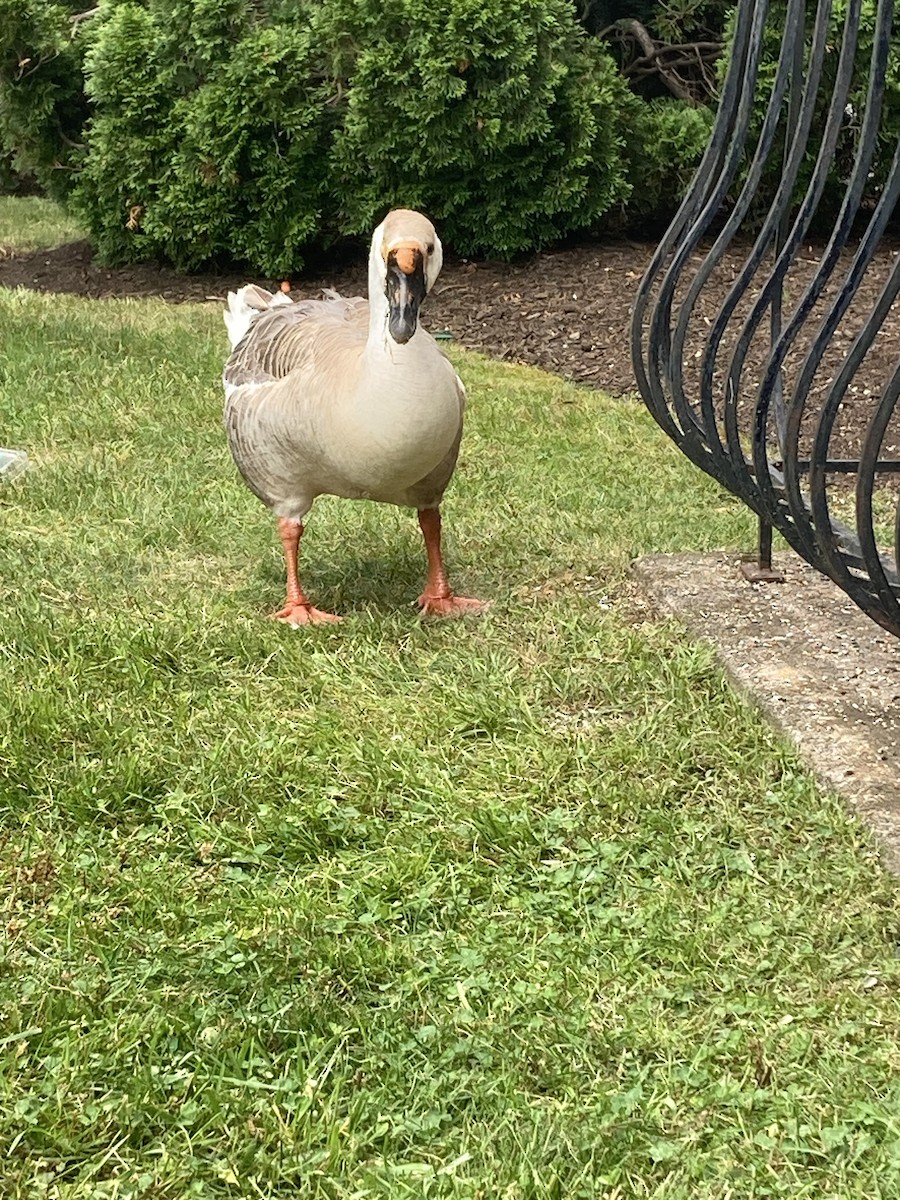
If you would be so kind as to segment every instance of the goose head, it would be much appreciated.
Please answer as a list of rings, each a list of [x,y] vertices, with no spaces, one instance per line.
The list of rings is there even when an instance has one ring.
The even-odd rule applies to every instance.
[[[370,280],[384,295],[387,305],[387,331],[394,342],[403,345],[413,337],[417,329],[419,307],[439,275],[442,263],[442,247],[433,225],[425,216],[412,210],[398,209],[390,212],[373,235],[370,257]],[[370,303],[375,289],[370,287]]]

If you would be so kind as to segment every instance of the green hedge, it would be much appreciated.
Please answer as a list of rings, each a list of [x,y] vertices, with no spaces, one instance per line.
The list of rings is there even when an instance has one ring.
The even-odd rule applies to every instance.
[[[322,6],[321,44],[334,45],[339,30],[352,28],[355,46],[345,56],[339,73],[350,81],[345,117],[335,134],[330,164],[344,232],[368,231],[387,205],[406,204],[434,213],[454,248],[463,253],[509,253],[546,244],[575,229],[588,228],[630,192],[622,149],[620,114],[635,103],[606,50],[578,30],[569,0],[416,0],[390,0],[376,4],[331,0]]]
[[[83,64],[85,40],[79,36],[82,22],[72,22],[73,15],[84,7],[79,0],[74,3],[52,3],[47,0],[0,0],[0,181],[6,190],[16,190],[17,178],[36,179],[50,196],[64,200],[71,190],[83,150],[81,138],[89,110],[84,91]]]
[[[39,79],[14,79],[7,33],[0,31],[5,60],[0,75],[0,107],[23,114],[18,126],[6,123],[4,142],[30,147],[21,160],[76,212],[104,257],[116,262],[161,256],[187,270],[218,260],[241,259],[274,275],[296,269],[310,250],[349,236],[366,236],[390,205],[424,208],[438,223],[447,243],[460,254],[505,256],[539,248],[570,234],[625,222],[633,193],[638,214],[670,203],[700,155],[707,132],[703,117],[679,104],[646,105],[630,92],[605,46],[579,28],[571,0],[348,0],[102,0],[98,12],[71,33],[70,10],[43,0],[0,0],[0,8],[20,6],[29,16],[32,40],[56,44],[61,83],[54,92],[47,65],[41,110],[25,121]],[[84,124],[61,141],[53,104],[78,91],[82,71],[91,119],[73,102],[72,114]]]
[[[836,151],[816,217],[816,226],[830,227],[845,192],[855,156],[858,135],[865,110],[877,7],[875,0],[862,0],[855,71]],[[870,205],[882,191],[900,135],[900,29],[895,15],[875,157],[866,184],[864,201]],[[847,0],[834,0],[822,76],[807,150],[799,171],[794,198],[799,202],[810,181],[821,141],[833,92],[843,40],[843,30],[847,9]],[[775,3],[767,25],[758,91],[748,143],[748,153],[755,148],[776,73],[785,19],[785,4]],[[781,181],[783,173],[784,144],[782,137],[776,143],[766,163],[761,185],[752,210],[754,216],[767,208]]]
[[[87,152],[70,200],[103,255],[114,262],[161,255],[183,268],[193,268],[218,257],[245,258],[265,271],[283,271],[297,263],[301,248],[313,242],[320,230],[327,185],[328,128],[333,119],[309,24],[257,24],[252,6],[232,0],[217,3],[152,1],[147,4],[107,3],[104,19],[96,25],[85,63],[88,93],[95,112],[86,134]]]

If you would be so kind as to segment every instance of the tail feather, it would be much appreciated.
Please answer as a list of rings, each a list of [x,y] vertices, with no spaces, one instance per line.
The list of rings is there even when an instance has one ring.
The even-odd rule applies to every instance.
[[[269,308],[293,303],[289,297],[282,293],[272,293],[254,284],[249,284],[241,288],[236,292],[229,292],[227,299],[227,310],[223,316],[232,349],[243,339],[256,317]]]

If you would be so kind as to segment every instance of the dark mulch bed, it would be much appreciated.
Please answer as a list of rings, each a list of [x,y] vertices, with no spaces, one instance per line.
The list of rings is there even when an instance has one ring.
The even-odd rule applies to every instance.
[[[627,345],[628,311],[633,291],[653,250],[652,246],[619,243],[586,246],[555,253],[545,253],[516,264],[448,260],[426,309],[429,329],[449,329],[457,342],[499,358],[529,363],[619,393],[635,391]],[[95,298],[156,296],[172,302],[221,300],[227,291],[252,280],[276,289],[281,281],[223,272],[185,276],[163,266],[148,264],[110,268],[95,262],[89,243],[79,242],[52,250],[0,258],[0,286],[28,288]],[[362,260],[293,280],[295,295],[317,295],[323,287],[333,287],[345,294],[366,294],[366,264]]]
[[[504,360],[528,363],[618,395],[635,392],[630,353],[630,310],[635,290],[655,248],[651,244],[617,241],[586,244],[544,253],[513,263],[448,260],[425,311],[430,330],[448,329],[459,344]],[[226,291],[249,281],[247,275],[219,273],[183,276],[166,267],[148,264],[111,269],[95,262],[89,244],[80,242],[48,251],[0,258],[0,286],[17,286],[95,298],[156,296],[172,302],[203,301],[221,303]],[[846,396],[831,451],[854,457],[879,392],[896,367],[900,315],[892,312]],[[883,244],[850,313],[830,342],[827,355],[810,388],[811,409],[826,389],[897,257],[897,244]],[[702,293],[688,332],[688,389],[693,358],[745,258],[746,246],[732,246]],[[315,295],[327,285],[347,294],[366,294],[366,267],[362,259],[293,280],[295,295]],[[822,249],[809,247],[798,257],[787,286],[787,298],[795,297],[814,270]],[[766,351],[766,338],[760,336],[751,348],[749,363],[760,362]],[[891,432],[884,452],[900,453],[900,433]],[[255,280],[276,289],[281,280]]]

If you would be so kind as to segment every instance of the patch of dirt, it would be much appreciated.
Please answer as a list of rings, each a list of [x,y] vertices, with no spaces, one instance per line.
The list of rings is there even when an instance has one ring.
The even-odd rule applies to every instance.
[[[541,254],[518,263],[446,261],[440,280],[428,300],[427,325],[430,330],[448,329],[458,343],[500,359],[528,363],[619,394],[635,391],[628,350],[628,317],[632,295],[653,252],[653,246],[619,242]],[[0,286],[77,295],[97,299],[116,297],[158,297],[171,302],[222,301],[227,291],[252,281],[277,291],[281,280],[231,272],[183,275],[156,263],[110,268],[97,262],[88,242],[78,242],[47,251],[12,255],[0,260]],[[294,298],[318,295],[327,286],[347,295],[366,294],[366,262],[362,259],[339,265],[335,271],[312,273],[292,280]]]
[[[431,331],[448,330],[459,344],[502,360],[526,363],[619,395],[636,392],[630,353],[630,311],[636,289],[656,247],[651,244],[620,240],[585,244],[538,254],[514,263],[449,259],[427,305],[426,322]],[[100,299],[112,297],[158,297],[171,302],[222,302],[226,292],[252,280],[276,290],[282,282],[230,271],[186,276],[160,264],[108,267],[97,262],[88,242],[77,242],[56,249],[0,258],[0,285]],[[878,338],[864,359],[841,408],[830,447],[831,454],[856,458],[876,397],[896,366],[900,315],[892,310]],[[824,361],[809,387],[810,409],[826,390],[897,258],[897,244],[884,242],[856,297],[853,309],[829,341]],[[692,394],[691,377],[695,357],[744,262],[749,246],[735,243],[728,251],[701,293],[688,328],[685,357],[687,394]],[[345,295],[366,294],[366,263],[362,257],[325,272],[323,268],[293,280],[293,296],[317,296],[323,287],[334,287]],[[806,247],[793,266],[786,289],[788,301],[803,288],[818,264],[821,247]],[[750,346],[750,376],[767,351],[767,326]],[[900,455],[900,431],[887,437],[883,453]],[[833,296],[851,256],[846,252],[828,295]],[[703,257],[696,253],[689,262],[681,293]],[[807,441],[811,435],[812,421],[805,424]],[[757,293],[751,289],[744,310]]]

